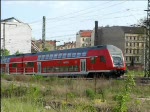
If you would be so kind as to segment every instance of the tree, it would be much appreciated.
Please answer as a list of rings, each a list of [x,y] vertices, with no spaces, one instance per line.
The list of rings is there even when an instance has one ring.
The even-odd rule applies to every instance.
[[[17,50],[15,54],[16,55],[23,54]]]
[[[1,51],[1,55],[6,56],[10,55],[10,51],[6,49],[5,50],[1,49],[0,53]]]
[[[48,48],[44,48],[43,51],[49,51]]]
[[[142,26],[146,26],[147,24],[146,25],[147,19],[145,18],[141,19],[140,19],[138,23],[138,25]]]
[[[130,25],[133,26],[137,27],[140,26],[146,26],[147,22],[146,24],[147,20],[147,18],[146,17],[144,18],[140,18],[142,19],[138,20],[137,24]]]

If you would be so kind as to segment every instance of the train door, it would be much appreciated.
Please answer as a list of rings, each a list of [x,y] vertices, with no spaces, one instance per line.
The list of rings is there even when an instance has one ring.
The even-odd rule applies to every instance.
[[[81,72],[84,73],[86,72],[86,59],[82,59],[81,58],[80,63]]]
[[[6,73],[9,74],[9,64],[6,64]]]
[[[38,68],[38,74],[41,74],[41,62],[37,62]]]

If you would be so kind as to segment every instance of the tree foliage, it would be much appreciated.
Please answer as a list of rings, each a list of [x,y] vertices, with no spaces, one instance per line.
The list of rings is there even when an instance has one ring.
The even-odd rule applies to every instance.
[[[23,54],[21,52],[17,51],[16,51],[15,55]]]
[[[5,50],[1,49],[1,55],[7,56],[10,55],[10,51],[6,49]]]
[[[48,48],[44,48],[43,51],[49,51]]]

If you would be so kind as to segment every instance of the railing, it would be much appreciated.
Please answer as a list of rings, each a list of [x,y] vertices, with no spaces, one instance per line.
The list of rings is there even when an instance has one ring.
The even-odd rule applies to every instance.
[[[31,41],[31,44],[34,49],[35,50],[39,52],[40,52],[40,50],[33,41],[32,43]]]
[[[35,74],[35,69],[32,67],[25,67],[27,68],[19,67],[21,68],[9,67],[11,68],[2,67],[1,70],[1,74]]]

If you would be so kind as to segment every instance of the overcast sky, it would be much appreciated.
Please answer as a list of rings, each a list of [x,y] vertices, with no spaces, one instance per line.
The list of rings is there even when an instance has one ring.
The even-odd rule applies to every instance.
[[[32,36],[36,39],[42,39],[42,19],[44,15],[46,18],[46,40],[55,40],[60,41],[57,45],[65,43],[63,42],[75,41],[76,37],[76,33],[80,30],[93,30],[95,23],[95,21],[98,21],[99,26],[104,26],[108,25],[111,26],[115,25],[124,26],[129,26],[132,24],[136,24],[141,19],[145,17],[146,17],[146,12],[143,10],[147,9],[147,1],[131,1],[119,0],[114,1],[110,0],[112,1],[2,1],[1,3],[2,7],[1,14],[1,19],[5,19],[7,18],[14,17],[21,21],[30,25],[32,29]]]

